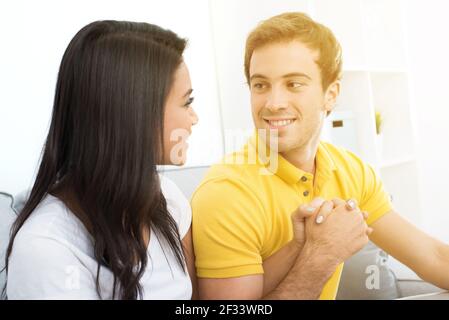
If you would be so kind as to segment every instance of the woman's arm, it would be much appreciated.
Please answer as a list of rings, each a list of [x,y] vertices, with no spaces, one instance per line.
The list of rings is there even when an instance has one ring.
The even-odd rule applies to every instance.
[[[197,278],[196,273],[195,262],[195,258],[193,249],[193,245],[191,227],[190,227],[187,233],[183,239],[182,239],[184,254],[185,255],[187,268],[189,273],[192,284],[192,300],[197,300],[198,298]]]

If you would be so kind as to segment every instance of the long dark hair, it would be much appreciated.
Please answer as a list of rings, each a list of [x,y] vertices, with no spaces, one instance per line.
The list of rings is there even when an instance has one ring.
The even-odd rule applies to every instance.
[[[153,228],[156,234],[150,234],[166,242],[182,268],[186,273],[181,242],[177,226],[167,209],[166,201],[162,193],[156,167],[163,159],[163,132],[164,104],[172,84],[174,73],[181,63],[186,41],[170,31],[151,24],[120,21],[96,21],[82,28],[71,41],[63,56],[59,71],[51,122],[37,175],[29,197],[13,226],[6,254],[5,268],[8,273],[8,262],[16,235],[36,207],[47,194],[57,194],[84,224],[94,238],[94,252],[98,263],[96,284],[97,292],[101,298],[99,279],[100,266],[105,264],[112,271],[114,278],[112,298],[135,299],[142,297],[142,288],[139,282],[147,264],[147,251],[142,231]]]

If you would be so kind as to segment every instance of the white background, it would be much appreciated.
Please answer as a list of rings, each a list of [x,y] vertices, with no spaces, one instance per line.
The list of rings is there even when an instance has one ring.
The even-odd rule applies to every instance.
[[[189,155],[187,165],[198,165],[218,161],[223,151],[222,144],[213,49],[210,27],[208,0],[182,1],[173,1],[135,0],[126,2],[113,0],[78,1],[61,1],[51,0],[29,1],[20,0],[6,2],[2,0],[0,11],[0,37],[1,41],[0,60],[0,147],[1,152],[0,169],[0,189],[13,194],[30,187],[36,170],[41,150],[44,143],[50,120],[57,74],[62,56],[69,42],[79,29],[92,21],[111,19],[150,22],[172,30],[190,40],[185,55],[186,63],[190,70],[195,100],[194,107],[200,118],[198,125],[194,127],[192,136],[189,140]],[[204,145],[210,146],[206,151]]]

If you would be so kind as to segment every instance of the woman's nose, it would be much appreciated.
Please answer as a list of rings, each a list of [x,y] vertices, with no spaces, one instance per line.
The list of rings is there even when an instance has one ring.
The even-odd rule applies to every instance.
[[[198,123],[199,119],[196,113],[193,108],[191,109],[192,115],[192,125],[196,125]]]

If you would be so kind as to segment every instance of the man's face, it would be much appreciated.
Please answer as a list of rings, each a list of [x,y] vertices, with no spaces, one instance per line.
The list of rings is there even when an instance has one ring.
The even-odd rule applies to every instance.
[[[252,114],[256,129],[278,129],[278,152],[283,153],[302,148],[319,137],[320,131],[327,112],[332,110],[339,90],[339,82],[332,83],[327,90],[323,92],[320,69],[315,62],[318,58],[318,52],[309,49],[299,41],[295,40],[290,42],[274,43],[256,49],[252,55],[249,67]]]

